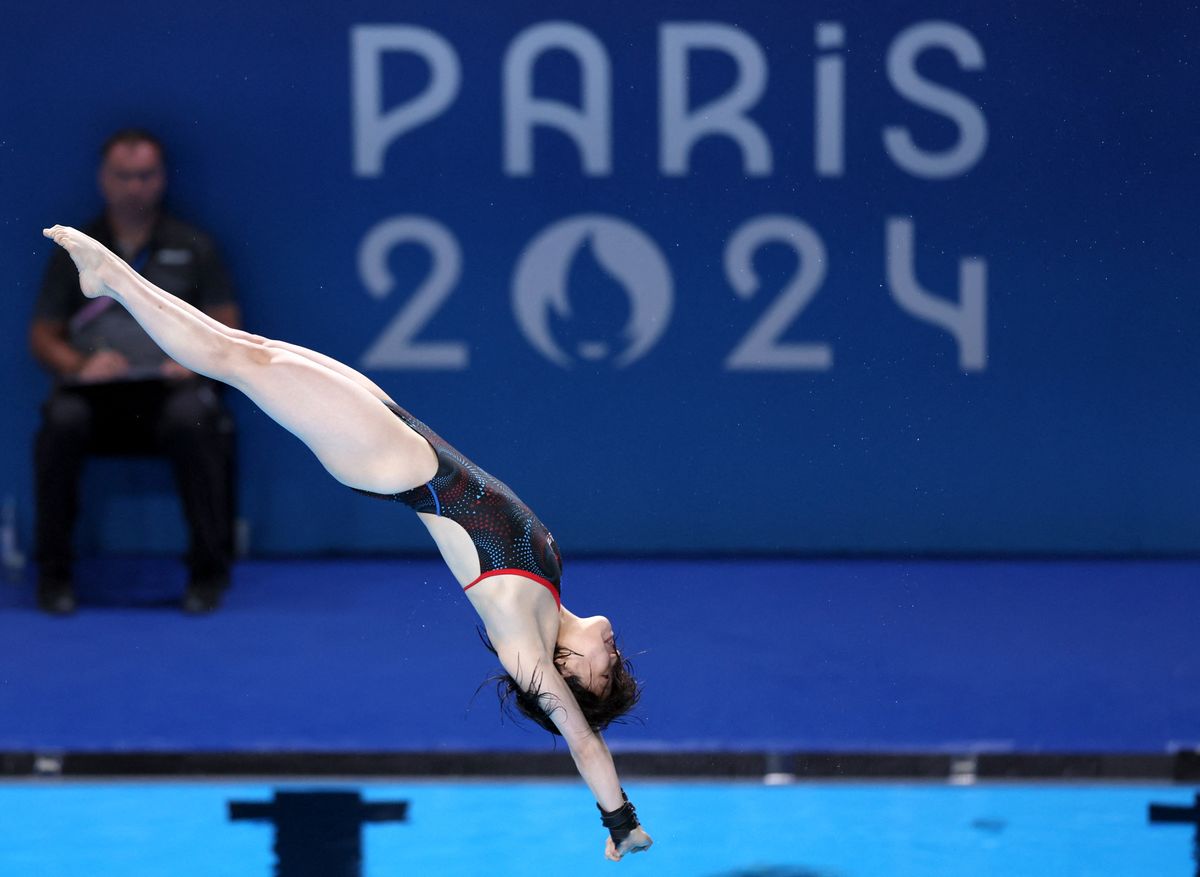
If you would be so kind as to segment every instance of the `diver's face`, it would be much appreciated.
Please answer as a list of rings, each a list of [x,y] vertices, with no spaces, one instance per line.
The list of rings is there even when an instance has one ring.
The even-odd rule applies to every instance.
[[[161,154],[154,144],[144,141],[115,143],[109,150],[102,163],[99,174],[100,189],[110,211],[120,219],[135,221],[152,216],[156,213],[162,200],[166,182],[165,168]]]
[[[564,678],[576,676],[588,690],[602,698],[610,691],[612,671],[619,659],[612,627],[608,619],[601,615],[582,619],[569,638],[560,637],[558,644],[561,653],[555,660],[556,667]]]

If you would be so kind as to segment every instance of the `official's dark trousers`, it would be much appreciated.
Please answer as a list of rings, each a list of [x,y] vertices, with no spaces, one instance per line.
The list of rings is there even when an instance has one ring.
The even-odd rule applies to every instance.
[[[232,487],[230,473],[233,460],[232,423],[212,383],[200,378],[174,382],[156,380],[56,388],[42,407],[42,422],[35,441],[36,555],[42,583],[67,584],[72,580],[73,534],[77,516],[80,478],[87,455],[111,455],[161,454],[171,459],[184,513],[191,535],[187,560],[191,583],[210,586],[227,584],[232,558]]]

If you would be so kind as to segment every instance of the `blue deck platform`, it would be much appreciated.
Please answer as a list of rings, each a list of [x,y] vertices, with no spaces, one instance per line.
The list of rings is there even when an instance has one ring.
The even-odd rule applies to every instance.
[[[641,723],[610,729],[613,750],[668,751],[762,750],[931,752],[966,751],[1162,753],[1200,743],[1200,655],[1194,634],[1200,613],[1200,562],[1080,562],[700,560],[575,560],[567,567],[563,600],[574,612],[609,614],[645,685]],[[170,560],[119,558],[86,562],[80,570],[82,609],[71,619],[48,618],[35,611],[30,586],[0,585],[0,751],[179,752],[548,750],[548,735],[500,723],[495,698],[487,688],[472,697],[494,663],[478,642],[469,605],[439,562],[429,559],[251,561],[240,564],[225,607],[209,617],[186,617],[173,607],[183,587],[182,570]]]

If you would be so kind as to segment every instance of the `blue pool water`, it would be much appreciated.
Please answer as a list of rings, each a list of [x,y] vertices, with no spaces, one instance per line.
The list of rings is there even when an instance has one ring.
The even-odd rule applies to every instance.
[[[657,843],[653,850],[615,866],[601,858],[603,835],[587,790],[576,782],[231,783],[215,782],[16,782],[0,784],[0,875],[88,875],[92,877],[266,877],[274,873],[273,825],[260,821],[230,821],[229,802],[270,802],[277,791],[297,793],[357,791],[367,803],[409,802],[406,821],[369,823],[362,828],[362,874],[372,877],[408,875],[578,875],[648,874],[696,877],[1002,877],[1184,877],[1195,872],[1189,826],[1150,825],[1146,814],[1150,802],[1190,805],[1192,790],[1171,786],[838,784],[762,785],[643,781],[626,786]],[[321,838],[322,829],[313,829],[307,839]]]

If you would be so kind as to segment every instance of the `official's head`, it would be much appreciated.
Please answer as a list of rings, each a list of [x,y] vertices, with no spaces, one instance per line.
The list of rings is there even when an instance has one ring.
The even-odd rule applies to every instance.
[[[161,142],[152,134],[142,129],[126,128],[116,132],[107,139],[101,149],[98,182],[110,218],[129,223],[141,223],[158,216],[166,186],[165,151]]]

